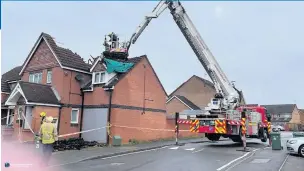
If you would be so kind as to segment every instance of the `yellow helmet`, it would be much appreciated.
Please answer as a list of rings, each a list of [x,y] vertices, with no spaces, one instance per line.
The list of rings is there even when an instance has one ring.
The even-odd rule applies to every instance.
[[[42,117],[46,116],[46,112],[41,112],[40,115],[40,117]]]

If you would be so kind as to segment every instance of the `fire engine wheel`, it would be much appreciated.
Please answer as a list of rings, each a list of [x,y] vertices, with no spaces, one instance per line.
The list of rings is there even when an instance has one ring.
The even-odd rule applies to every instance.
[[[220,139],[220,135],[216,134],[206,134],[206,137],[211,141],[218,141]]]
[[[263,138],[260,140],[263,142],[267,142],[267,134],[266,130],[263,130]]]
[[[234,142],[241,143],[242,142],[242,138],[238,136],[234,137],[231,137],[231,140]]]

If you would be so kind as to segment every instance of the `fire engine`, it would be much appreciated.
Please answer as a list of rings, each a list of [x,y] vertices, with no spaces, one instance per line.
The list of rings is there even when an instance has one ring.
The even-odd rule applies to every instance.
[[[207,107],[202,110],[195,110],[190,112],[194,117],[179,120],[179,124],[189,124],[192,132],[205,133],[207,138],[210,140],[215,141],[219,140],[221,136],[232,139],[233,141],[238,142],[242,141],[241,136],[241,128],[242,130],[241,119],[242,113],[247,117],[246,124],[242,124],[247,128],[246,137],[258,138],[265,142],[266,142],[268,137],[267,124],[267,112],[265,108],[260,106],[248,107],[250,106],[242,106],[241,102],[243,98],[242,93],[236,88],[232,82],[230,82],[206,44],[203,40],[180,1],[166,0],[168,1],[160,1],[156,7],[153,10],[151,14],[146,16],[143,22],[139,25],[129,41],[124,43],[122,48],[126,49],[125,58],[127,59],[130,46],[135,43],[141,34],[153,19],[158,18],[162,12],[168,9],[173,17],[173,19],[177,25],[200,62],[213,82],[217,93],[208,105]]]

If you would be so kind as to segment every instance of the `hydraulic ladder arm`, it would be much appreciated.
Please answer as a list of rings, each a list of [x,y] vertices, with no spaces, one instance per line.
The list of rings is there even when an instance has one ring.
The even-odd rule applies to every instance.
[[[157,18],[167,7],[169,9],[172,15],[175,22],[180,29],[189,44],[206,71],[213,82],[217,93],[214,98],[206,109],[211,111],[212,110],[223,110],[234,109],[238,107],[240,102],[240,96],[239,92],[234,86],[228,79],[211,52],[205,43],[183,7],[179,1],[174,1],[168,0],[166,1],[160,1],[158,5],[154,9],[152,12],[152,15],[146,16],[144,22],[139,26],[135,32],[131,37],[130,41],[128,42],[128,46],[127,50],[129,50],[130,46],[135,43],[138,38],[153,18]]]

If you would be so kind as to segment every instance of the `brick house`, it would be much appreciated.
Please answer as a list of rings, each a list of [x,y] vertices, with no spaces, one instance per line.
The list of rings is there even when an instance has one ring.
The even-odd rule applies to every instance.
[[[303,115],[299,109],[298,109],[296,104],[280,104],[276,105],[260,105],[266,108],[268,112],[272,115],[272,124],[275,125],[280,125],[287,128],[292,129],[297,129],[298,125],[300,125],[304,123],[304,119]]]
[[[214,96],[216,92],[213,83],[207,80],[202,78],[195,75],[193,75],[193,76],[183,83],[168,96],[167,105],[167,110],[169,114],[175,113],[176,112],[180,112],[180,109],[191,109],[191,107],[184,104],[186,102],[184,101],[189,101],[196,106],[193,108],[197,108],[202,109],[207,106],[210,101]]]
[[[20,137],[24,140],[33,140],[33,132],[37,132],[40,127],[40,113],[44,112],[54,117],[54,124],[56,125],[60,135],[93,129],[98,130],[87,133],[71,135],[63,138],[77,137],[80,136],[87,140],[95,140],[101,142],[111,142],[111,137],[115,135],[120,135],[125,144],[131,139],[144,140],[172,137],[175,132],[157,131],[153,131],[146,129],[135,129],[131,127],[138,127],[164,129],[173,129],[174,125],[166,120],[166,99],[167,95],[146,55],[132,58],[127,61],[116,61],[118,62],[132,64],[132,66],[127,72],[123,73],[116,72],[110,73],[107,70],[107,66],[102,58],[98,57],[94,59],[93,63],[87,63],[77,54],[68,49],[63,48],[58,46],[52,37],[48,34],[42,33],[35,44],[22,66],[7,72],[17,71],[15,82],[11,89],[6,91],[3,90],[2,97],[8,97],[2,104],[2,109],[9,108],[15,113],[13,125],[14,137]],[[108,122],[111,124],[109,137],[106,127]],[[10,78],[1,83],[10,85]]]

